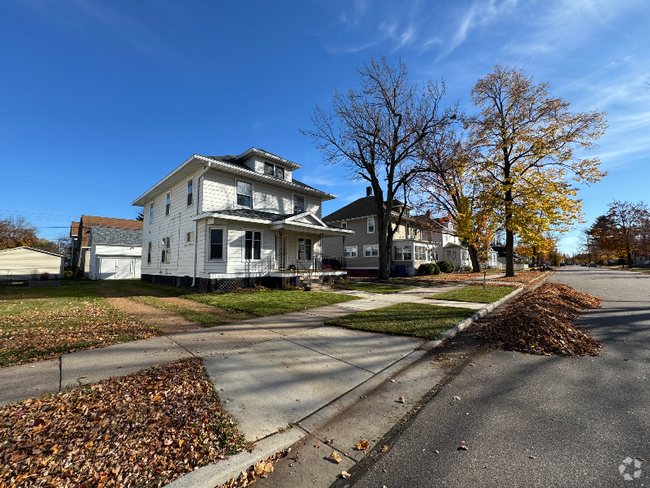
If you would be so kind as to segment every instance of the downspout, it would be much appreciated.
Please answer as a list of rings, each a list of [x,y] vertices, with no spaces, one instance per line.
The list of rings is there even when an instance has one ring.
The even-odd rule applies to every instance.
[[[197,266],[198,252],[198,219],[195,222],[195,231],[194,254],[193,272],[192,285],[191,283],[192,288],[196,287]],[[212,164],[209,160],[207,165],[204,169],[199,175],[197,179],[197,191],[196,212],[197,217],[200,212],[201,197],[202,191],[200,182],[203,177],[208,170],[212,168]]]

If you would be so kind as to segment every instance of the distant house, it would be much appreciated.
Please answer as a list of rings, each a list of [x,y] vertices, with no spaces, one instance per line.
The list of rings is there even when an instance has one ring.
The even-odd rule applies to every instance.
[[[88,243],[90,247],[89,268],[89,277],[94,280],[117,279],[140,279],[141,275],[142,230],[93,225],[90,230]]]
[[[72,264],[76,274],[84,276],[89,276],[90,268],[90,246],[89,242],[91,227],[97,226],[126,229],[135,229],[142,230],[143,222],[138,220],[120,219],[82,215],[77,227],[75,222],[71,223],[71,236],[73,244],[72,255],[73,257]],[[72,235],[76,232],[76,235]]]
[[[311,280],[346,274],[329,268],[325,261],[321,243],[325,237],[351,234],[349,230],[333,229],[321,221],[322,202],[336,197],[296,180],[293,174],[302,166],[261,149],[251,148],[239,155],[215,156],[193,155],[134,201],[132,205],[144,207],[142,281],[181,286],[195,286],[204,291],[250,285],[259,279],[270,286],[276,286],[291,274]]]
[[[377,223],[377,205],[369,187],[366,197],[358,199],[323,218],[323,221],[332,227],[354,231],[355,234],[324,238],[324,253],[329,256],[341,256],[345,262],[345,266],[349,276],[379,276],[379,243]],[[420,264],[438,260],[439,244],[428,222],[424,222],[420,217],[411,216],[409,207],[404,213],[401,222],[394,236],[390,262],[391,266],[398,266],[409,275],[413,275]],[[392,223],[396,222],[403,203],[396,200],[392,201]]]
[[[61,279],[63,275],[64,258],[62,255],[28,247],[17,247],[8,249],[0,250],[0,281],[23,281],[33,279],[40,279],[45,273],[49,274],[50,279]]]

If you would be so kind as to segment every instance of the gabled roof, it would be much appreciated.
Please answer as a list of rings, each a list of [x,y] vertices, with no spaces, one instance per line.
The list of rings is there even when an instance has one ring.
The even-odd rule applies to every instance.
[[[70,233],[70,237],[77,237],[78,235],[79,228],[80,224],[80,222],[71,221]]]
[[[90,228],[90,237],[88,242],[91,247],[92,244],[117,245],[136,247],[142,247],[142,237],[143,233],[142,229],[136,229],[112,227],[107,227],[95,225]]]
[[[64,257],[62,254],[54,253],[47,251],[30,247],[28,246],[21,246],[19,247],[9,248],[1,250],[0,249],[0,253],[5,253],[14,251],[19,250],[27,250],[45,254],[61,258]]]
[[[212,168],[221,170],[236,175],[241,175],[247,178],[314,195],[324,200],[330,200],[337,197],[312,187],[292,178],[292,181],[283,180],[256,172],[243,163],[255,155],[272,162],[281,164],[292,170],[298,169],[302,166],[258,148],[251,148],[239,155],[205,156],[195,154],[188,159],[163,178],[131,203],[135,206],[146,206],[157,194],[167,191],[180,182],[205,169]]]
[[[377,216],[377,206],[373,196],[367,196],[356,200],[336,211],[323,218],[323,221],[328,223],[351,220],[360,218]],[[393,199],[393,208],[400,207],[404,204],[400,201]],[[403,214],[402,220],[408,222],[413,220],[413,218]],[[397,214],[396,210],[394,213]]]
[[[88,247],[88,240],[90,233],[90,228],[93,226],[98,226],[119,228],[128,229],[137,229],[142,230],[143,226],[143,222],[137,220],[121,219],[101,217],[94,216],[82,215],[81,218],[81,227],[83,228],[82,247]]]

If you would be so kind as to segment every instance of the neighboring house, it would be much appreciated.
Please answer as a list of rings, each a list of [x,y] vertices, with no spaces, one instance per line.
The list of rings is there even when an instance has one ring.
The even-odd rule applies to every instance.
[[[70,235],[73,243],[72,256],[73,256],[72,265],[77,275],[88,276],[90,271],[90,246],[89,241],[91,226],[98,226],[127,229],[137,229],[142,230],[142,221],[82,215],[77,227],[75,222],[71,222],[71,231]],[[76,235],[72,234],[76,231]]]
[[[117,279],[141,279],[142,229],[130,229],[93,225],[90,230],[88,243],[90,247],[89,270],[89,277],[94,280]]]
[[[79,229],[80,223],[72,220],[70,230],[71,247],[69,261],[68,265],[74,267],[78,261],[78,256],[80,248],[78,241],[79,241]]]
[[[345,266],[349,276],[379,276],[379,251],[377,221],[377,206],[369,188],[366,197],[357,200],[323,218],[324,223],[336,228],[354,230],[354,234],[324,239],[325,254],[332,256],[344,256]],[[401,223],[394,236],[391,254],[391,266],[401,266],[410,277],[415,273],[420,264],[437,260],[439,244],[432,230],[420,217],[410,217],[408,207],[404,213]],[[393,204],[393,222],[396,222],[402,203],[394,199]]]
[[[349,230],[332,229],[321,220],[322,202],[336,197],[295,180],[293,175],[300,165],[260,149],[252,148],[237,156],[209,156],[193,155],[134,201],[132,205],[144,208],[142,267],[142,280],[178,286],[196,286],[203,291],[250,285],[260,280],[270,286],[279,286],[287,275],[309,276],[308,280],[346,273],[331,270],[321,244],[324,237],[352,234]]]
[[[21,281],[33,279],[39,280],[44,273],[48,273],[50,279],[61,279],[63,275],[64,256],[62,255],[28,247],[17,247],[8,249],[0,250],[0,281]]]
[[[498,263],[497,267],[502,268],[506,266],[506,246],[496,245],[492,246],[492,248],[497,254],[497,259]],[[522,268],[524,269],[528,268],[528,264],[525,263],[525,258],[515,253],[514,256],[514,266],[518,268]]]

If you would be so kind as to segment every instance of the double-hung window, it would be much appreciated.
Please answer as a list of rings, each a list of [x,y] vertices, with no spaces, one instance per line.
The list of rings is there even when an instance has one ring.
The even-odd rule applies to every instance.
[[[166,203],[165,214],[166,216],[170,215],[171,203],[171,193],[168,192],[166,195]]]
[[[298,238],[298,260],[312,260],[312,240],[304,238]]]
[[[402,246],[395,246],[394,249],[394,260],[399,261],[403,260],[403,253]]]
[[[296,214],[305,212],[305,200],[304,196],[298,195],[294,195],[293,198],[293,213]]]
[[[261,259],[261,249],[262,233],[259,231],[245,231],[245,260],[257,260]]]
[[[224,248],[223,243],[224,232],[223,229],[219,229],[212,228],[210,231],[210,249],[209,260],[223,260],[223,252]]]
[[[247,182],[241,181],[237,181],[237,205],[252,208],[252,199],[253,191],[252,184]]]
[[[367,221],[367,233],[374,233],[375,231],[375,219],[373,218],[368,218]]]
[[[378,257],[379,255],[379,247],[378,243],[373,245],[364,245],[364,257]]]
[[[153,201],[150,205],[150,211],[149,215],[150,223],[154,222],[153,221],[154,215],[154,204]]]
[[[191,206],[193,203],[193,180],[189,179],[191,180],[188,180],[188,187],[187,202],[187,206]]]
[[[170,262],[171,254],[171,239],[170,237],[166,237],[162,239],[162,247],[161,262],[164,263],[168,263]]]
[[[354,258],[358,257],[358,247],[356,246],[345,246],[345,257],[348,258]]]

